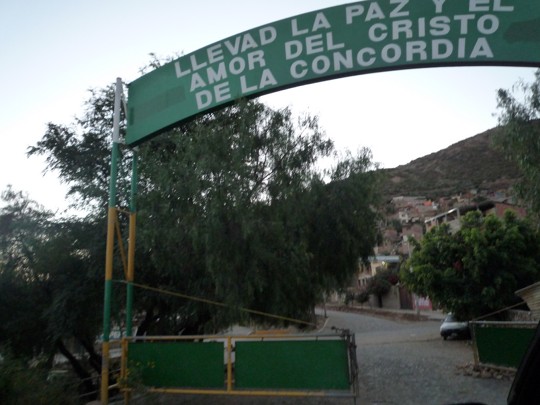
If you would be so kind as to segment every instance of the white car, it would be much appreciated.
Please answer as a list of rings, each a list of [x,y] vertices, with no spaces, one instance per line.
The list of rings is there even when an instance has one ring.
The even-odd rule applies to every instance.
[[[453,314],[449,313],[445,318],[443,322],[440,327],[440,333],[445,341],[449,336],[453,336],[465,338],[470,338],[470,331],[468,322],[461,322],[457,321]]]

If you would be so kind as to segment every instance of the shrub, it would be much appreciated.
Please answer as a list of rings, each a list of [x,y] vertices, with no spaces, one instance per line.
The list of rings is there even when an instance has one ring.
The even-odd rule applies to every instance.
[[[366,289],[365,291],[360,292],[356,297],[357,302],[361,304],[366,303],[369,299],[370,294],[369,293]]]
[[[73,384],[64,380],[48,380],[48,370],[38,367],[29,367],[23,360],[7,355],[0,360],[0,403],[4,405],[74,405],[78,403],[78,398]]]

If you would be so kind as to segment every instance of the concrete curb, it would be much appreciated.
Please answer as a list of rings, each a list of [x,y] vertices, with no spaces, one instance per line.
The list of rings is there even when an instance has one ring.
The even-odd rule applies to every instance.
[[[367,315],[377,316],[406,321],[433,321],[442,322],[445,315],[437,311],[422,311],[418,314],[416,311],[410,310],[396,310],[380,308],[368,308],[364,307],[340,305],[330,306],[326,307],[331,310],[346,312],[359,313]]]

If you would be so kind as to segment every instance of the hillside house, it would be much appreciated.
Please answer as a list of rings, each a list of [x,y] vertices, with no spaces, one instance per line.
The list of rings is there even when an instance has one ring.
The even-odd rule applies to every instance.
[[[422,224],[418,223],[414,223],[412,224],[408,224],[405,226],[403,226],[402,233],[402,239],[398,249],[399,253],[404,256],[410,256],[413,248],[409,239],[413,238],[419,242],[422,238],[424,233],[424,229]]]
[[[391,201],[395,208],[397,213],[396,219],[398,219],[401,224],[413,223],[414,222],[423,221],[424,218],[433,214],[433,212],[437,210],[437,204],[435,204],[430,200],[428,200],[424,197],[415,197],[417,196],[409,197],[402,196],[393,198]]]
[[[361,289],[366,287],[369,280],[372,277],[379,271],[387,269],[398,269],[400,264],[401,260],[400,256],[396,255],[376,255],[368,257],[368,264],[360,263],[359,267],[357,288],[358,287]]]
[[[505,212],[509,210],[513,211],[519,218],[525,218],[527,214],[527,210],[525,208],[504,202],[495,202],[495,206],[491,210],[486,213],[491,214],[492,213],[498,217],[503,217]]]
[[[470,211],[479,210],[486,216],[495,206],[495,203],[488,201],[490,202],[485,202],[475,205],[471,205],[454,208],[448,211],[435,216],[426,220],[425,219],[426,232],[428,232],[435,227],[444,224],[444,223],[449,225],[451,233],[456,233],[461,227],[461,217]]]
[[[509,204],[501,202],[486,201],[478,204],[454,208],[448,211],[425,220],[426,233],[435,227],[445,223],[449,225],[451,233],[456,233],[461,227],[461,217],[470,211],[479,210],[485,216],[492,214],[502,218],[507,210],[512,210],[518,217],[522,218],[526,216],[526,209]]]

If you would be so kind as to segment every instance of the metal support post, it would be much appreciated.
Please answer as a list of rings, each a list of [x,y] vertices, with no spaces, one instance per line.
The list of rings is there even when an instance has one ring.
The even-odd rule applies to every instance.
[[[113,265],[115,223],[117,219],[116,208],[116,185],[118,174],[119,142],[120,115],[122,91],[122,82],[120,78],[117,78],[116,82],[113,123],[113,134],[111,160],[111,173],[109,189],[108,219],[106,251],[104,298],[103,330],[102,343],[102,356],[101,389],[100,396],[102,405],[107,405],[109,402],[109,379],[110,357],[111,308]]]

